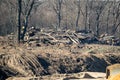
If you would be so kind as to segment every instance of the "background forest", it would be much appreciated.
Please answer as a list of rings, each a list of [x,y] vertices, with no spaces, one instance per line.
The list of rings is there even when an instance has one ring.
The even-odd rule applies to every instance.
[[[22,7],[21,22],[21,26],[24,26],[26,16],[28,17],[28,28],[33,26],[38,28],[42,28],[58,30],[69,30],[67,29],[76,30],[91,30],[98,36],[104,33],[106,33],[110,35],[114,35],[118,37],[120,37],[120,1],[116,0],[23,0],[22,3]],[[6,35],[12,33],[16,33],[18,25],[17,17],[18,13],[18,1],[16,0],[0,0],[0,35]],[[29,16],[26,15],[30,12],[30,13]],[[34,2],[33,4],[32,6],[32,2]],[[31,9],[31,12],[30,10]]]

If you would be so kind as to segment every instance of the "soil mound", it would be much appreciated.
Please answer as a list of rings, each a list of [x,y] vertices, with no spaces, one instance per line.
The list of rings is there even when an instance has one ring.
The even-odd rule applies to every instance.
[[[44,46],[46,47],[35,47],[31,48],[25,47],[18,47],[9,46],[5,47],[0,47],[0,71],[1,71],[0,75],[0,79],[3,80],[9,77],[16,77],[14,76],[20,77],[24,77],[37,76],[37,77],[49,75],[56,74],[69,74],[83,72],[89,71],[90,72],[104,72],[106,71],[106,67],[109,65],[117,63],[120,63],[120,55],[119,51],[116,51],[116,53],[108,53],[104,51],[104,54],[103,52],[99,53],[100,50],[96,51],[97,50],[92,48],[92,49],[83,53],[79,52],[75,53],[69,51],[63,48],[58,48],[50,46],[51,47]],[[90,77],[93,77],[87,74],[83,75],[85,76]],[[83,51],[85,50],[83,49],[82,49]],[[93,52],[95,53],[90,53]],[[98,48],[100,48],[99,46]],[[116,50],[115,48],[114,50]]]

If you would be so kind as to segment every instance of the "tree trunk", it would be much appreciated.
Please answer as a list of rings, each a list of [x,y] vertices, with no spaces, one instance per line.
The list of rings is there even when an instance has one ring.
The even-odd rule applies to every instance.
[[[109,31],[108,33],[109,21],[109,17],[110,13],[110,9],[109,7],[107,18],[107,23],[106,32],[108,35]]]
[[[100,14],[98,14],[96,20],[96,24],[97,22],[96,27],[96,36],[99,36],[99,22]]]
[[[61,27],[61,12],[62,4],[62,0],[59,0],[58,5],[58,26],[57,31],[58,29],[59,28]]]
[[[22,0],[18,0],[18,43],[20,43],[21,37],[21,12],[22,4]]]
[[[85,8],[85,30],[87,30],[87,26],[88,18],[88,0],[87,0]]]
[[[78,5],[78,12],[76,22],[76,31],[78,31],[78,28],[80,27],[78,27],[80,15],[80,0],[79,0]]]
[[[60,29],[61,25],[61,11],[59,11],[58,16],[58,26],[57,31],[59,27]]]
[[[22,40],[23,42],[24,40],[25,34],[27,30],[28,24],[28,19],[31,12],[34,4],[34,0],[33,0],[30,6],[30,8],[28,12],[24,21],[24,30],[21,38]]]
[[[120,9],[120,2],[117,7],[116,11],[114,11],[116,9],[113,9],[113,15],[115,17],[113,23],[114,21],[113,25],[112,34],[114,35],[115,34],[118,27],[119,27],[120,23],[117,23],[118,19],[119,20],[120,15],[119,11],[120,11],[119,7]],[[116,14],[115,15],[115,13],[116,13]]]

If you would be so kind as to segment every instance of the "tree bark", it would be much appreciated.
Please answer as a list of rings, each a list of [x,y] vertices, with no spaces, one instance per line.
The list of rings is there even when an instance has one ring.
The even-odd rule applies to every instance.
[[[109,31],[108,33],[109,21],[110,10],[110,6],[109,8],[107,18],[107,23],[106,32],[108,35]]]
[[[96,36],[99,36],[99,27],[100,21],[99,23],[100,14],[98,14],[96,20],[97,21],[96,24],[97,22],[96,27]]]
[[[78,27],[80,15],[80,0],[79,0],[78,5],[78,12],[76,22],[76,32],[78,30],[79,26]]]
[[[27,30],[28,24],[28,19],[31,12],[33,8],[34,2],[34,0],[31,2],[30,9],[29,9],[24,21],[24,30],[21,38],[24,42],[24,37]]]
[[[120,24],[120,22],[118,22],[120,15],[120,2],[117,7],[117,8],[118,9],[113,9],[113,15],[114,17],[113,26],[112,33],[113,35],[117,32],[116,31]],[[114,10],[115,10],[116,10],[115,12]],[[116,12],[116,14],[114,13]],[[114,6],[114,8],[115,8],[115,7]]]
[[[21,12],[22,4],[22,0],[18,0],[18,43],[20,43],[21,37],[21,14],[22,10]]]
[[[88,0],[86,1],[85,12],[85,30],[87,30],[87,26],[88,18]]]

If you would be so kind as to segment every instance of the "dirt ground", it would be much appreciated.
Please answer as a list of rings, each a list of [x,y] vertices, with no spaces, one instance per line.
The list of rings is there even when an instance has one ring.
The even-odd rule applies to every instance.
[[[120,63],[120,47],[118,46],[114,46],[95,44],[81,44],[82,47],[79,46],[74,44],[72,45],[66,45],[62,44],[56,45],[43,45],[38,47],[34,46],[30,47],[31,46],[26,46],[22,44],[18,46],[19,45],[3,44],[1,42],[0,47],[0,80],[6,80],[4,79],[11,80],[25,80],[34,80],[32,79],[35,77],[37,78],[35,80],[69,80],[73,78],[77,78],[81,80],[87,77],[82,77],[84,78],[80,79],[83,74],[83,73],[80,72],[85,72],[89,78],[90,80],[90,77],[94,80],[94,79],[103,80],[105,79],[105,75],[106,67],[109,65],[117,63]],[[102,77],[92,77],[97,73],[91,74],[91,72],[95,72],[100,73],[97,75],[102,75]],[[31,79],[29,78],[32,77],[34,77]],[[77,74],[77,77],[74,77],[76,76]]]

